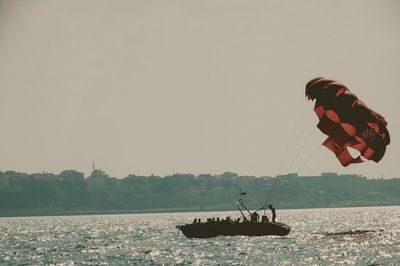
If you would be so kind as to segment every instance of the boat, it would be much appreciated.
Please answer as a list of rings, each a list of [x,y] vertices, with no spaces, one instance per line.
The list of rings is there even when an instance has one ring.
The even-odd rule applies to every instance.
[[[287,225],[283,223],[275,222],[276,223],[270,222],[242,222],[238,223],[212,222],[206,222],[204,223],[188,224],[177,226],[177,228],[181,230],[184,235],[189,238],[209,238],[219,236],[234,236],[238,235],[253,236],[263,236],[268,235],[285,236],[290,232],[291,228]]]
[[[291,230],[290,226],[286,224],[278,222],[270,222],[265,214],[266,208],[273,205],[264,204],[264,206],[255,212],[251,212],[244,204],[242,197],[246,193],[241,191],[241,197],[236,204],[243,218],[234,220],[230,219],[230,217],[226,217],[226,219],[221,220],[218,218],[217,220],[208,218],[206,222],[202,222],[196,219],[191,223],[176,226],[187,238],[208,238],[220,236],[235,236],[239,235],[252,236],[264,236],[268,235],[283,236],[287,235]],[[262,218],[259,222],[259,216],[257,212],[264,209],[264,214]],[[246,210],[249,214],[248,216],[244,215],[242,208]]]

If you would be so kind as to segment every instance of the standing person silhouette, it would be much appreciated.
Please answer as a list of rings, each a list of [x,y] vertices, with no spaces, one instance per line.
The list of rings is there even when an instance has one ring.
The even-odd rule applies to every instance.
[[[272,213],[272,222],[275,223],[276,215],[275,208],[273,208],[272,204],[269,204],[268,206]]]

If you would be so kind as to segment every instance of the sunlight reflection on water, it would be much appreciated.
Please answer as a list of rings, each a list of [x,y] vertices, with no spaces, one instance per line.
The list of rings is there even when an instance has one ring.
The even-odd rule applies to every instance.
[[[289,224],[292,228],[291,233],[286,237],[267,236],[259,237],[233,236],[204,239],[187,239],[176,229],[174,225],[190,222],[195,218],[200,218],[204,221],[208,217],[237,217],[238,213],[233,212],[150,214],[78,216],[48,217],[0,218],[0,264],[13,265],[30,264],[64,265],[140,265],[147,264],[158,265],[162,264],[225,265],[316,265],[348,264],[363,265],[400,265],[400,259],[400,207],[376,207],[368,208],[317,209],[299,210],[278,210],[278,220]],[[363,234],[334,234],[356,230],[377,230]]]

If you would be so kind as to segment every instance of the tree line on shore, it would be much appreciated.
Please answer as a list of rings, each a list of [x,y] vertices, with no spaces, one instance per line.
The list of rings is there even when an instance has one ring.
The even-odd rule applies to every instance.
[[[28,174],[11,171],[0,172],[0,214],[6,215],[11,211],[22,213],[26,210],[30,213],[52,211],[59,212],[84,211],[123,211],[176,210],[185,211],[230,210],[234,209],[241,190],[247,191],[246,202],[249,208],[258,208],[268,201],[278,208],[303,208],[345,206],[361,206],[396,205],[400,204],[400,179],[371,179],[358,175],[339,175],[335,173],[324,173],[319,176],[299,176],[295,174],[282,175],[274,177],[239,176],[235,173],[227,172],[220,175],[205,174],[196,176],[191,174],[176,174],[162,177],[158,176],[142,176],[130,175],[122,179],[113,178],[100,170],[94,170],[90,176],[85,178],[83,173],[73,170],[65,170],[57,175],[49,173]]]

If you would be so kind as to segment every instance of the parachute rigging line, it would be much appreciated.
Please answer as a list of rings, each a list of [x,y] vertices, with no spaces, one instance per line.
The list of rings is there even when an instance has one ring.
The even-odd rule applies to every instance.
[[[302,101],[304,102],[302,104],[298,106],[297,114],[295,119],[293,125],[289,139],[286,143],[285,147],[282,154],[278,170],[278,174],[280,174],[286,169],[288,161],[288,157],[290,157],[289,151],[290,153],[292,146],[293,148],[296,144],[296,137],[298,137],[301,132],[305,129],[305,124],[307,120],[310,116],[309,112],[307,112],[307,106],[306,102]]]
[[[308,165],[308,164],[311,160],[321,149],[321,145],[318,145],[316,148],[307,158],[300,166],[297,170],[296,172],[298,173],[304,169],[304,167]]]
[[[298,140],[289,159],[285,168],[285,172],[289,170],[297,160],[306,145],[307,145],[311,138],[314,134],[316,130],[313,127],[312,131],[307,134],[305,134],[306,130],[304,129],[308,128],[312,121],[312,117],[309,117],[308,121],[304,125],[300,135],[299,136]]]

